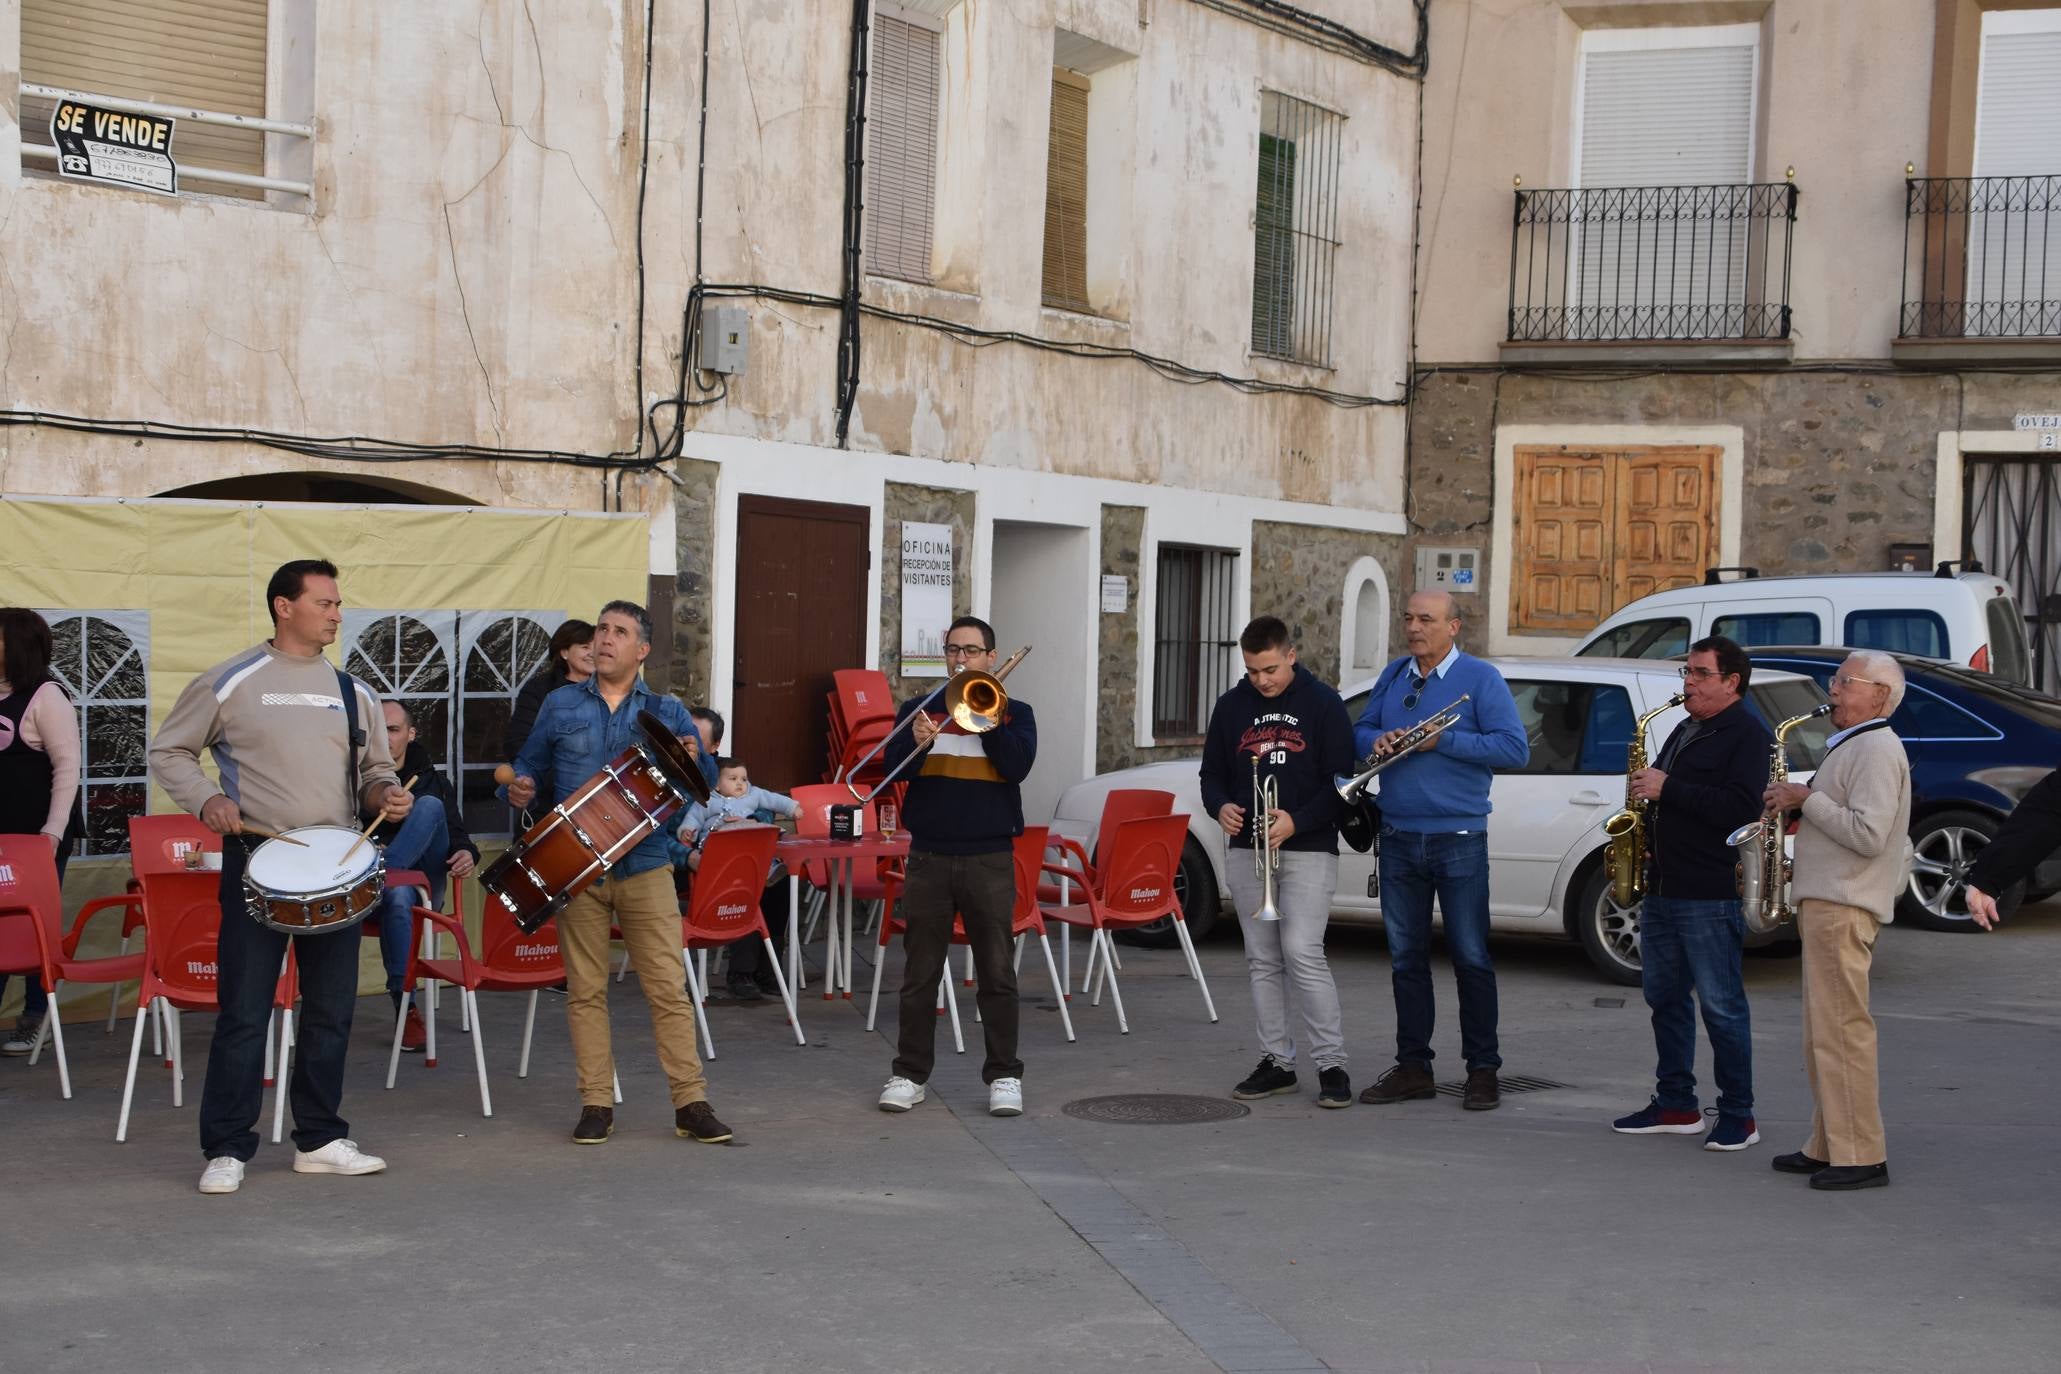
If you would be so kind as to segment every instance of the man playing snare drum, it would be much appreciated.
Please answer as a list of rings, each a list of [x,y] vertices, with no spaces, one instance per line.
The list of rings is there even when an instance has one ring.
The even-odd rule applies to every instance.
[[[259,1143],[265,1029],[289,938],[294,940],[303,1004],[290,1080],[296,1172],[356,1175],[384,1170],[386,1161],[359,1151],[339,1113],[346,1054],[357,990],[360,941],[356,922],[297,937],[261,924],[245,911],[244,872],[257,834],[323,824],[356,827],[359,816],[405,817],[413,797],[398,785],[376,697],[322,657],[340,630],[342,604],[334,565],[324,560],[296,560],[277,569],[266,590],[274,637],[196,676],[183,691],[150,747],[151,774],[176,802],[224,837],[220,895],[222,918],[217,956],[219,1011],[210,1047],[199,1115],[202,1150],[208,1159],[198,1190],[211,1195],[236,1192]],[[199,767],[202,750],[211,751],[221,776],[219,784]],[[355,697],[355,738],[345,694]]]

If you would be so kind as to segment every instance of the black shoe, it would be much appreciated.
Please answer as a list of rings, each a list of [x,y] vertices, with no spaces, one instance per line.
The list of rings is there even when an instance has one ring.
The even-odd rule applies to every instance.
[[[781,996],[779,983],[771,972],[767,972],[754,975],[754,983],[759,992],[765,997],[777,998]]]
[[[588,1106],[584,1108],[572,1135],[573,1143],[588,1145],[605,1143],[613,1133],[613,1108]]]
[[[1497,1108],[1500,1104],[1500,1093],[1497,1072],[1494,1068],[1480,1068],[1470,1070],[1465,1081],[1462,1102],[1463,1109],[1474,1111],[1483,1111]]]
[[[1353,1099],[1349,1078],[1345,1070],[1338,1066],[1319,1070],[1319,1081],[1320,1089],[1317,1101],[1320,1107],[1330,1109],[1344,1108],[1352,1105]]]
[[[1383,1105],[1410,1100],[1433,1098],[1436,1093],[1436,1085],[1427,1066],[1414,1064],[1397,1064],[1381,1075],[1375,1082],[1360,1093],[1359,1100],[1364,1104]]]
[[[1808,1184],[1812,1189],[1845,1191],[1884,1187],[1890,1182],[1885,1162],[1867,1166],[1828,1166],[1814,1173]]]
[[[703,1101],[690,1103],[676,1110],[676,1135],[709,1144],[723,1144],[734,1138],[731,1130],[717,1119],[708,1103]]]
[[[1775,1171],[1792,1174],[1813,1175],[1830,1167],[1828,1161],[1820,1160],[1810,1156],[1803,1151],[1776,1156],[1770,1163]]]
[[[727,992],[732,999],[743,1002],[756,1002],[764,1000],[764,994],[760,989],[755,979],[750,975],[733,974],[727,978]]]
[[[1254,1071],[1234,1088],[1232,1095],[1235,1099],[1250,1100],[1294,1091],[1299,1083],[1294,1070],[1283,1065],[1268,1053],[1262,1057]]]

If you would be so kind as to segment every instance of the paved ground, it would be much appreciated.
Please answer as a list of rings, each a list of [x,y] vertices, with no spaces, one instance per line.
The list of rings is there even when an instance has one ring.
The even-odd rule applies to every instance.
[[[748,1370],[2049,1370],[2060,1368],[2054,1078],[2061,1047],[2061,905],[2048,905],[1989,938],[1887,931],[1875,979],[1894,1185],[1883,1192],[1827,1196],[1768,1169],[1770,1155],[1799,1145],[1808,1106],[1797,1051],[1796,962],[1750,959],[1763,1144],[1738,1156],[1706,1153],[1684,1138],[1615,1138],[1604,1123],[1646,1096],[1652,1048],[1638,992],[1600,985],[1568,946],[1500,941],[1506,1069],[1568,1086],[1508,1097],[1498,1113],[1463,1114],[1453,1099],[1325,1113],[1307,1095],[1268,1101],[1243,1120],[1200,1126],[1103,1126],[1060,1113],[1067,1100],[1126,1091],[1222,1094],[1257,1058],[1236,942],[1212,941],[1203,954],[1224,1021],[1210,1026],[1175,954],[1129,951],[1125,979],[1134,1034],[1076,1000],[1079,1043],[1065,1044],[1042,972],[1025,962],[1028,1116],[985,1118],[977,1052],[941,1064],[933,1101],[902,1118],[872,1108],[892,1050],[855,1004],[804,1003],[809,1048],[794,1047],[775,1004],[716,1009],[715,1101],[739,1142],[721,1150],[676,1140],[633,981],[620,989],[617,1018],[625,1094],[614,1142],[595,1150],[565,1143],[576,1110],[558,1006],[546,1002],[532,1077],[514,1078],[521,998],[485,998],[496,1116],[480,1118],[467,1041],[451,1033],[436,1071],[411,1058],[389,1094],[376,1000],[362,1002],[347,1107],[362,1143],[393,1161],[388,1174],[357,1180],[293,1176],[287,1146],[265,1148],[239,1196],[199,1197],[193,1109],[207,1018],[188,1017],[189,1105],[173,1109],[165,1072],[146,1068],[128,1145],[111,1140],[127,1044],[81,1026],[73,1038],[76,1100],[60,1102],[51,1064],[0,1063],[0,1143],[15,1169],[6,1210],[13,1262],[0,1289],[0,1365],[35,1370],[241,1370],[312,1361],[355,1370],[709,1367]],[[1351,932],[1333,939],[1357,1084],[1379,1071],[1393,1026],[1380,939]],[[1441,1076],[1456,1076],[1451,982],[1441,968]]]

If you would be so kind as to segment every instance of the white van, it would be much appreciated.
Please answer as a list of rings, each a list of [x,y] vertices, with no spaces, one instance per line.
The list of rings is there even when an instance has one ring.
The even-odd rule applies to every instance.
[[[1660,658],[1686,654],[1692,641],[1720,634],[1746,647],[1824,645],[1887,650],[1952,661],[2021,685],[2030,685],[2029,658],[2021,616],[2004,582],[1973,564],[1958,572],[1943,562],[1934,574],[1896,572],[1759,577],[1756,569],[1710,568],[1702,585],[1667,589],[1635,600],[1603,621],[1575,650],[1577,656]]]

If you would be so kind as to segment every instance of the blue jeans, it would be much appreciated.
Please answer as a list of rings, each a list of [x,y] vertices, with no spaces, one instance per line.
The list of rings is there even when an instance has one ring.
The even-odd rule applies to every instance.
[[[354,928],[294,937],[259,924],[247,914],[242,880],[247,858],[244,840],[225,838],[219,896],[222,915],[217,960],[219,1010],[210,1044],[199,1116],[201,1147],[207,1158],[229,1156],[249,1163],[261,1143],[256,1127],[261,1113],[264,1035],[289,938],[294,942],[302,998],[288,1088],[296,1148],[307,1153],[349,1135],[348,1124],[340,1115],[346,1057],[357,990],[359,937]]]
[[[1686,900],[1647,895],[1640,913],[1642,986],[1650,1011],[1657,1049],[1656,1102],[1662,1109],[1695,1111],[1698,1107],[1695,1075],[1695,1002],[1699,1004],[1712,1047],[1718,1111],[1724,1115],[1751,1116],[1753,1105],[1750,1018],[1741,967],[1744,926],[1740,903],[1735,899]]]
[[[1462,1051],[1467,1069],[1499,1068],[1497,988],[1487,942],[1489,926],[1489,867],[1485,833],[1417,834],[1383,825],[1379,861],[1380,900],[1390,957],[1397,1019],[1397,1063],[1429,1069],[1436,1007],[1429,967],[1432,899],[1436,895],[1459,995]]]
[[[443,803],[433,796],[418,797],[393,839],[384,847],[387,870],[422,870],[430,883],[427,905],[440,910],[446,880],[450,841]],[[411,886],[389,888],[382,896],[378,914],[381,950],[389,994],[398,994],[402,987],[410,953],[413,905],[418,901],[418,890]]]

